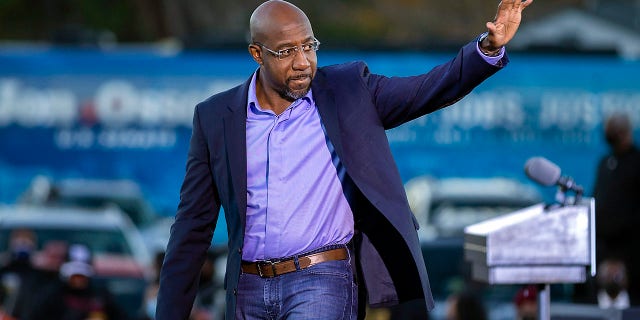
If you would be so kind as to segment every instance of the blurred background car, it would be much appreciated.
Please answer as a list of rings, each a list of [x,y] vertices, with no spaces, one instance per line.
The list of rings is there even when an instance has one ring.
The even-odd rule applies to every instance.
[[[146,227],[140,229],[141,234],[147,246],[152,253],[166,250],[170,234],[170,229],[175,219],[172,215],[171,217],[161,217]],[[226,222],[223,209],[221,209],[215,231],[213,235],[210,250],[211,251],[217,254],[222,254],[226,252],[228,237],[226,227]]]
[[[94,275],[94,283],[97,287],[105,288],[114,295],[119,306],[132,318],[139,313],[150,269],[150,256],[140,234],[127,215],[115,207],[94,210],[78,208],[49,207],[20,205],[0,207],[0,251],[7,253],[11,234],[16,230],[28,230],[35,235],[35,251],[32,255],[31,260],[35,269],[47,269],[51,267],[46,265],[49,245],[53,243],[64,243],[68,245],[78,243],[88,246],[93,255]]]
[[[55,181],[43,176],[35,176],[27,190],[23,193],[18,201],[19,203],[55,206],[70,206],[88,208],[103,208],[111,205],[115,205],[128,215],[132,222],[139,228],[146,227],[156,220],[157,216],[152,207],[145,199],[138,184],[131,180],[123,179],[77,179],[71,178]]]
[[[469,225],[518,210],[542,202],[542,196],[536,187],[513,179],[499,177],[483,178],[468,178],[456,177],[439,179],[428,176],[420,176],[406,182],[405,187],[411,208],[420,226],[418,233],[423,255],[428,272],[432,291],[437,304],[443,305],[449,295],[467,289],[480,290],[491,313],[490,319],[513,318],[510,302],[517,290],[517,286],[494,286],[490,287],[472,280],[470,266],[464,259],[463,245],[464,241],[464,228]],[[433,314],[434,319],[444,318],[444,314]],[[441,307],[433,311],[437,313],[447,308]],[[497,306],[494,302],[501,302]]]
[[[487,178],[464,178],[458,177],[438,179],[427,176],[420,176],[408,181],[405,186],[411,209],[420,225],[419,234],[421,241],[425,241],[440,238],[457,238],[462,237],[466,226],[511,212],[541,202],[543,197],[535,186],[512,179],[499,177]]]
[[[166,249],[172,217],[162,217],[158,215],[143,194],[139,185],[131,179],[83,179],[71,178],[55,180],[42,176],[35,176],[29,186],[18,199],[18,203],[23,204],[57,207],[74,207],[92,209],[102,209],[114,206],[126,214],[140,232],[146,246],[151,253],[162,251]],[[99,210],[87,210],[83,212],[90,213],[100,212]]]

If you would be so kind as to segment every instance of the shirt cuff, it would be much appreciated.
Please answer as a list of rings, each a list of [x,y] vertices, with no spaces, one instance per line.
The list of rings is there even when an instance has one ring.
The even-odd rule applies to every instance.
[[[480,49],[480,47],[479,42],[476,42],[476,47],[477,51],[484,60],[488,63],[492,65],[498,65],[500,61],[503,57],[505,52],[505,47],[500,48],[499,54],[496,56],[488,56],[483,53]]]

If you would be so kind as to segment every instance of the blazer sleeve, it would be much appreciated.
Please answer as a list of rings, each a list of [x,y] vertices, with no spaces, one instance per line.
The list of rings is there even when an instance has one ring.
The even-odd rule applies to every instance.
[[[385,128],[390,129],[426,114],[448,106],[460,100],[479,84],[505,66],[509,62],[506,53],[497,65],[493,65],[484,60],[477,51],[476,40],[463,47],[453,59],[432,69],[424,74],[408,77],[387,77],[370,73],[365,65],[360,73],[361,79],[370,92],[380,118]]]
[[[188,319],[197,290],[199,274],[212,238],[220,207],[220,202],[209,164],[209,153],[206,136],[201,125],[199,105],[195,107],[192,134],[187,158],[186,173],[180,192],[180,201],[174,223],[171,228],[170,237],[160,275],[160,284],[157,303],[156,320],[165,320]]]

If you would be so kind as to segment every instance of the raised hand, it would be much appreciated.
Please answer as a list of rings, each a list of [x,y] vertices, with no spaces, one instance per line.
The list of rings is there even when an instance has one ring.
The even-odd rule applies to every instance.
[[[485,23],[489,33],[483,40],[480,45],[481,50],[488,54],[495,53],[508,43],[513,37],[519,27],[521,21],[522,11],[534,1],[532,0],[502,0],[498,6],[497,13],[494,21]]]

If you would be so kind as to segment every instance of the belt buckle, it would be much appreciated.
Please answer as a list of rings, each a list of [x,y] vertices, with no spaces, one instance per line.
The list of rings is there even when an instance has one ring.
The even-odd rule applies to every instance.
[[[277,275],[275,266],[276,262],[269,260],[265,260],[257,263],[258,274],[261,278],[265,278],[267,277],[262,271],[262,267],[265,266],[270,265],[273,273],[273,277],[275,277]]]

